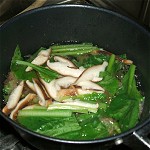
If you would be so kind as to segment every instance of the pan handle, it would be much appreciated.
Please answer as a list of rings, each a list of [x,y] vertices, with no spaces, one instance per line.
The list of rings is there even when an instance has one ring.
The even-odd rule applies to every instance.
[[[149,138],[150,134],[150,121],[149,123],[145,123],[147,124],[145,125],[141,128],[137,130],[136,130],[130,134],[130,135],[123,138],[121,144],[123,143],[126,147],[127,146],[132,149],[145,150],[149,150],[150,148],[150,136]],[[117,145],[119,144],[114,143]]]
[[[133,134],[136,138],[137,139],[139,140],[146,146],[150,149],[150,138],[149,140],[148,136],[150,133],[150,123],[149,123],[146,125],[141,129],[137,131],[134,131]]]
[[[146,137],[141,136],[141,135],[136,132],[133,132],[133,135],[145,145],[149,148],[150,148],[150,143],[148,138]]]

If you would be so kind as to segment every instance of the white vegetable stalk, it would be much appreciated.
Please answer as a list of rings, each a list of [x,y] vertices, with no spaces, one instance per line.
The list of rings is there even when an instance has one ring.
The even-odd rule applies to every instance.
[[[77,110],[81,109],[79,110],[83,110],[87,109],[89,113],[90,112],[96,113],[98,109],[99,106],[98,103],[94,104],[89,103],[81,101],[77,99],[76,100],[68,99],[66,101],[65,99],[62,103],[58,102],[53,102],[50,106],[49,104],[48,110],[55,109],[66,109]]]

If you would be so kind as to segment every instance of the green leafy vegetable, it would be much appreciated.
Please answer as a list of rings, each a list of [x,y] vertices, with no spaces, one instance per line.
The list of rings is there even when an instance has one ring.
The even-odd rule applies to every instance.
[[[66,133],[80,130],[81,128],[78,123],[75,117],[68,117],[70,118],[65,118],[59,121],[50,122],[41,126],[40,128],[36,130],[37,132],[42,134],[55,137],[56,136],[61,135]]]
[[[46,82],[50,82],[53,78],[54,79],[58,77],[60,75],[55,72],[51,70],[41,66],[38,66],[28,62],[16,60],[16,64],[21,65],[30,66],[31,67],[39,73],[40,77],[46,81]]]
[[[135,77],[135,70],[136,66],[135,65],[131,65],[128,71],[125,75],[122,81],[122,85],[119,91],[121,93],[125,93],[130,97],[128,98],[139,100],[137,101],[141,101],[143,98],[143,97],[140,92],[137,88]]]
[[[115,60],[115,56],[116,55],[112,54],[109,60],[109,64],[108,65],[107,70],[110,74],[112,71],[112,70]]]
[[[139,102],[137,101],[132,101],[131,105],[130,103],[130,108],[128,112],[124,114],[123,118],[121,119],[120,119],[119,123],[121,127],[122,132],[123,131],[127,131],[127,130],[132,128],[138,123],[139,119]]]
[[[108,112],[109,116],[115,118],[113,119],[117,119],[120,125],[122,131],[125,131],[135,126],[138,121],[139,117],[139,103],[142,98],[142,96],[138,90],[136,86],[135,77],[135,65],[131,65],[128,71],[125,75],[122,82],[122,86],[115,98],[113,98],[111,103],[110,104],[109,108],[107,110],[107,114]]]
[[[10,68],[12,72],[16,75],[17,79],[24,80],[32,80],[32,78],[37,78],[37,76],[35,72],[34,71],[28,72],[25,71],[25,66],[20,66],[16,64],[16,60],[23,60],[22,55],[21,57],[21,52],[19,46],[17,46],[14,53],[13,58],[12,56],[11,67]]]
[[[92,54],[88,54],[84,55],[78,56],[76,58],[74,55],[75,60],[74,58],[73,61],[76,65],[77,66],[79,67],[82,66],[85,68],[92,67],[92,66],[101,64],[105,61],[108,61],[109,60],[109,56],[102,54],[98,55],[94,54],[96,55]]]
[[[109,72],[106,71],[101,73],[101,77],[103,77],[103,80],[98,83],[100,86],[101,86],[108,92],[109,96],[113,96],[118,90],[119,86],[119,80],[114,76],[109,73]]]
[[[117,120],[122,119],[122,118],[124,115],[124,114],[128,112],[131,106],[132,102],[132,100],[130,100],[126,94],[122,94],[118,95],[114,98],[113,98],[111,103],[110,104],[108,109],[107,110],[107,114],[111,117],[112,117]]]
[[[52,50],[52,55],[59,55],[63,56],[74,55],[81,55],[89,53],[93,51],[94,50],[98,50],[98,47],[97,46],[93,46],[93,44],[89,43],[84,43],[80,44],[76,44],[62,45],[55,45],[51,46]]]
[[[135,75],[137,66],[133,65],[128,66],[122,63],[121,59],[127,59],[125,54],[119,56],[106,51],[104,51],[90,43],[82,43],[80,44],[53,45],[49,47],[53,50],[52,51],[50,58],[51,63],[56,61],[54,56],[61,56],[69,60],[79,68],[81,67],[88,68],[93,66],[102,64],[105,60],[109,64],[104,71],[99,73],[99,76],[102,80],[94,83],[101,86],[106,91],[103,93],[99,93],[95,90],[91,93],[92,88],[89,94],[79,94],[78,91],[79,87],[74,83],[70,84],[66,87],[54,81],[54,83],[59,99],[52,99],[52,103],[48,104],[50,106],[39,106],[39,97],[29,103],[30,106],[18,111],[17,122],[20,124],[29,129],[44,135],[60,138],[71,140],[91,140],[115,135],[134,127],[138,122],[140,113],[140,109],[139,107],[142,99],[144,99],[137,87]],[[24,61],[19,47],[17,45],[11,63],[11,72],[15,75],[13,78],[16,83],[8,80],[3,90],[6,96],[11,93],[12,89],[16,87],[17,82],[20,80],[31,80],[40,76],[45,82],[50,82],[54,79],[59,79],[61,76],[56,72],[50,69],[46,68],[44,64],[40,66],[30,63],[38,54],[41,50],[47,49],[42,47],[36,52]],[[47,97],[51,99],[48,89],[41,83],[41,87],[45,92]],[[33,67],[33,71],[26,72],[25,70],[27,66]],[[72,88],[74,92],[70,93],[64,89]],[[98,76],[93,73],[93,77],[97,78]],[[83,87],[83,92],[87,89]],[[58,90],[62,89],[62,91]]]

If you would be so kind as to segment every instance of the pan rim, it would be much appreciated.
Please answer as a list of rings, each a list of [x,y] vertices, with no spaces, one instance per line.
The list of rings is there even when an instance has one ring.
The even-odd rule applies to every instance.
[[[143,127],[150,123],[150,118],[149,118],[142,123],[130,129],[129,130],[122,133],[118,134],[114,136],[111,136],[103,138],[90,140],[69,140],[61,139],[57,138],[44,135],[37,133],[26,128],[25,128],[9,118],[9,117],[2,113],[2,111],[0,111],[0,116],[1,116],[9,123],[10,123],[11,126],[20,130],[24,130],[22,131],[25,132],[32,135],[32,136],[36,136],[36,137],[52,141],[57,142],[71,144],[93,144],[106,142],[115,141],[116,139],[120,139],[125,138],[125,137],[130,135],[139,130]]]
[[[0,30],[6,27],[13,22],[14,22],[20,18],[24,17],[31,14],[41,11],[49,9],[65,8],[72,8],[70,7],[75,8],[73,7],[80,8],[91,9],[101,11],[109,14],[113,14],[113,15],[118,17],[131,23],[135,25],[144,32],[150,36],[150,30],[146,28],[138,22],[122,14],[119,14],[118,12],[103,8],[95,6],[82,4],[60,4],[58,5],[49,5],[33,9],[17,15],[11,18],[7,21],[0,25]]]

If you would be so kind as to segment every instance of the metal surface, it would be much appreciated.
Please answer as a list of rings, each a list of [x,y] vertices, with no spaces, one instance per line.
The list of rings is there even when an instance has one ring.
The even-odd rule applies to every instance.
[[[145,139],[137,133],[135,132],[133,132],[133,135],[135,135],[135,137],[139,140],[145,145],[149,148],[150,148],[150,143]]]

